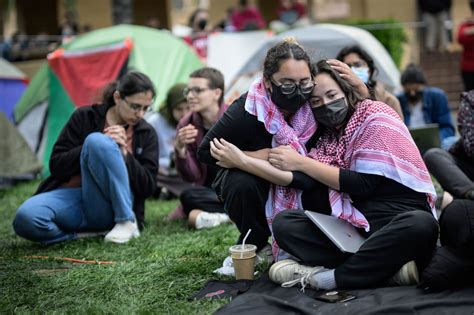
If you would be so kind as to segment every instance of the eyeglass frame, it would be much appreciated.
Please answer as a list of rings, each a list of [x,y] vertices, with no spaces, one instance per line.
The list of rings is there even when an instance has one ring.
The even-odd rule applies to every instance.
[[[311,81],[312,85],[311,90],[310,90],[306,92],[302,91],[301,87],[301,83],[295,83],[293,82],[289,84],[287,83],[284,84],[284,83],[277,82],[276,80],[271,77],[270,76],[270,81],[274,84],[280,89],[281,93],[285,95],[289,95],[293,93],[298,89],[304,94],[311,93],[316,85],[316,83],[313,79],[309,79],[308,83],[310,83]],[[285,85],[292,85],[293,87],[291,91],[287,92],[282,89],[282,85],[283,87]]]
[[[122,99],[128,106],[133,112],[138,113],[142,111],[145,113],[153,111],[152,104],[148,105],[144,105],[133,103],[128,102],[125,98],[122,98]]]
[[[190,92],[194,95],[192,96],[197,96],[203,92],[207,90],[212,90],[212,88],[208,87],[200,88],[202,87],[196,87],[188,88],[190,87],[185,87],[182,92],[184,97],[187,98],[187,96]]]

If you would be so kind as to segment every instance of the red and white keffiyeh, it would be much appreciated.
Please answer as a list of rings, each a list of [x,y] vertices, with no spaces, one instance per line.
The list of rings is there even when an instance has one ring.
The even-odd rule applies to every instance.
[[[307,155],[305,144],[311,137],[316,129],[316,124],[309,103],[304,104],[286,123],[283,115],[277,107],[271,100],[266,90],[263,81],[262,77],[253,82],[249,89],[245,105],[245,110],[249,113],[257,117],[258,121],[264,123],[266,130],[273,135],[272,142],[272,147],[286,145],[290,146],[302,155]],[[265,206],[266,216],[270,231],[272,231],[272,223],[275,216],[282,211],[288,209],[302,209],[301,198],[302,191],[277,185],[271,185],[268,199]],[[284,252],[280,250],[273,238],[272,244],[273,254],[275,258],[285,256]]]
[[[428,202],[431,206],[433,215],[437,218],[435,209],[436,193],[429,173],[407,128],[396,113],[384,103],[366,99],[358,104],[356,110],[350,119],[342,135],[338,137],[335,133],[325,132],[321,137],[314,148],[309,152],[308,156],[325,164],[362,173],[380,175],[391,179],[420,193],[426,193]],[[353,207],[349,195],[329,188],[329,197],[333,216],[341,218],[349,222],[353,225],[369,231],[370,226],[363,214]]]

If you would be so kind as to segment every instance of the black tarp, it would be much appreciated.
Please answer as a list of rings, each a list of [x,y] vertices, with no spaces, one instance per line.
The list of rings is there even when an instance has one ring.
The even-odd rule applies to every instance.
[[[282,288],[269,280],[268,274],[264,274],[245,292],[236,297],[229,303],[218,310],[216,314],[328,314],[434,314],[474,314],[474,287],[431,293],[426,292],[413,286],[397,287],[389,287],[359,290],[352,290],[346,291],[357,296],[357,299],[343,303],[326,303],[313,298],[325,292],[306,289],[304,294],[298,287]]]

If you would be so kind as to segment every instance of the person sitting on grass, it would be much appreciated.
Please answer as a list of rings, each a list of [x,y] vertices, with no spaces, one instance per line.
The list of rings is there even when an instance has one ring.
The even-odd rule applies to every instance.
[[[197,229],[210,228],[230,221],[228,216],[225,212],[223,204],[218,198],[211,185],[219,169],[217,165],[206,165],[198,161],[197,154],[198,147],[207,132],[225,112],[227,105],[223,103],[224,78],[221,72],[213,68],[203,68],[195,71],[191,74],[188,84],[183,92],[190,107],[190,112],[181,119],[177,127],[177,133],[175,145],[175,161],[177,170],[184,180],[195,185],[195,187],[185,189],[179,197],[181,202],[182,208],[190,226]],[[177,208],[174,212],[178,212],[181,208]]]
[[[319,61],[314,68],[315,87],[311,97],[311,105],[314,117],[318,124],[312,148],[306,156],[301,155],[290,146],[280,146],[269,150],[268,161],[256,159],[245,154],[235,146],[224,139],[214,139],[211,145],[211,153],[219,161],[218,165],[230,168],[236,167],[266,179],[276,184],[303,190],[303,209],[328,214],[346,220],[368,238],[357,252],[352,254],[342,252],[300,209],[279,212],[273,220],[273,232],[278,246],[297,260],[287,259],[278,261],[270,268],[269,275],[271,280],[286,287],[299,284],[317,289],[331,290],[335,288],[360,288],[383,284],[396,274],[393,280],[396,284],[412,284],[418,281],[418,269],[423,270],[430,260],[438,237],[438,227],[434,205],[436,196],[431,179],[418,150],[407,129],[394,110],[383,103],[362,98],[326,61]]]
[[[189,112],[189,106],[183,93],[183,89],[187,86],[185,83],[179,83],[171,87],[167,94],[166,99],[158,112],[154,112],[149,115],[145,116],[146,121],[155,129],[158,138],[159,152],[159,169],[157,177],[157,187],[159,196],[164,199],[168,199],[177,198],[189,184],[185,182],[178,176],[176,168],[174,164],[174,148],[176,137],[176,128],[179,121],[182,118]]]
[[[210,144],[214,138],[225,139],[235,145],[246,154],[267,161],[270,148],[281,145],[292,145],[304,151],[310,148],[310,139],[317,127],[310,108],[309,99],[314,87],[310,57],[303,47],[290,37],[278,43],[268,50],[263,66],[263,75],[250,85],[249,91],[233,102],[225,114],[206,135],[198,150],[199,159],[204,163],[215,165],[217,161],[210,152]],[[275,242],[268,244],[273,218],[278,212],[301,203],[300,191],[274,185],[269,181],[237,167],[226,170],[222,169],[214,186],[224,201],[226,210],[240,232],[237,244],[241,244],[248,230],[252,230],[246,242],[257,246],[257,259],[261,262],[272,262],[279,252]],[[369,97],[369,92],[366,86],[351,70],[345,63],[331,59],[330,64],[358,90]]]
[[[105,91],[102,104],[80,107],[73,114],[61,132],[53,148],[50,163],[50,176],[41,183],[35,195],[24,202],[18,209],[13,222],[13,228],[18,235],[30,240],[48,244],[71,240],[87,235],[80,232],[101,232],[110,230],[105,237],[105,241],[117,243],[125,243],[140,234],[139,229],[143,228],[144,222],[145,199],[153,194],[156,185],[155,180],[158,168],[158,144],[155,131],[143,118],[145,112],[150,109],[156,94],[153,84],[147,76],[138,72],[131,72],[126,74],[117,82],[111,84]]]
[[[445,191],[444,198],[452,201],[453,197],[456,199],[467,199],[474,200],[474,90],[462,93],[460,108],[458,114],[458,130],[460,134],[460,139],[452,145],[449,151],[437,148],[433,148],[427,151],[424,155],[425,162],[429,170]]]

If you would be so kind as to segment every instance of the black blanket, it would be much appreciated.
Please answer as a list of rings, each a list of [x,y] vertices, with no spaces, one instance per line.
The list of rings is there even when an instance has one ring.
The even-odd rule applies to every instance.
[[[304,294],[298,287],[282,288],[268,279],[268,274],[265,274],[251,285],[249,289],[235,298],[229,303],[218,310],[215,314],[278,314],[282,313],[289,314],[398,314],[474,314],[474,287],[445,291],[437,293],[428,293],[414,286],[378,288],[374,289],[354,290],[347,291],[357,296],[354,300],[342,303],[326,303],[313,298],[325,292],[306,289]]]

